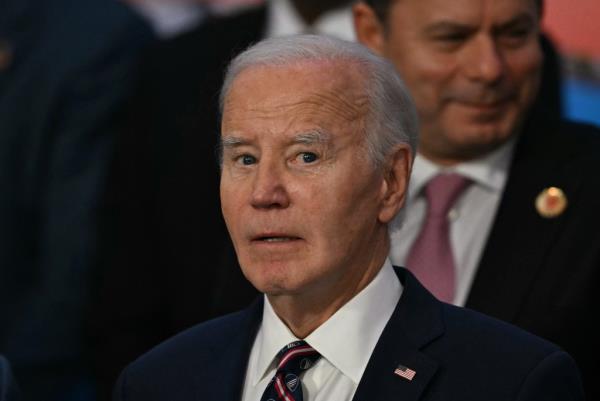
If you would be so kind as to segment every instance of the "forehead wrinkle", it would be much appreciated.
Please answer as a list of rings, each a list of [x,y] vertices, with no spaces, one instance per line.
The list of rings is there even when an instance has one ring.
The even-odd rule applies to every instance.
[[[253,113],[250,118],[270,118],[278,115],[282,113],[293,112],[300,114],[308,113],[313,114],[315,109],[319,111],[319,114],[326,114],[339,117],[344,120],[349,121],[353,121],[361,117],[365,114],[368,101],[366,95],[355,98],[353,102],[334,94],[319,92],[299,100],[276,104],[272,108],[254,104],[248,107],[248,111]]]
[[[263,78],[261,74],[257,77],[241,75],[225,100],[223,122],[227,121],[231,128],[242,127],[245,134],[247,128],[254,132],[258,129],[263,132],[282,133],[287,132],[291,134],[295,131],[332,128],[330,124],[350,123],[354,124],[358,121],[362,127],[369,108],[369,99],[361,80],[357,79],[357,75],[360,71],[349,71],[346,65],[342,71],[338,70],[333,76],[331,70],[326,69],[318,74],[317,79],[323,78],[325,74],[331,79],[325,79],[319,86],[312,85],[312,89],[308,91],[300,90],[296,96],[292,93],[280,92],[269,92],[269,96],[256,97],[253,83]],[[250,126],[246,127],[246,122],[250,122]]]
[[[350,121],[354,121],[364,116],[365,115],[368,101],[366,95],[357,96],[350,99],[346,96],[339,95],[331,92],[324,93],[318,93],[314,95],[318,100],[313,102],[318,106],[329,112],[336,114],[345,120]]]

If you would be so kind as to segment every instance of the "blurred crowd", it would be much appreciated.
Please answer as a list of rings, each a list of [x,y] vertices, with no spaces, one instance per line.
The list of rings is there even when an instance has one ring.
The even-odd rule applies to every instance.
[[[234,54],[264,37],[301,33],[327,34],[355,40],[351,4],[349,0],[44,0],[1,0],[0,5],[0,352],[10,363],[24,400],[81,401],[109,400],[115,378],[127,363],[168,337],[196,323],[242,308],[258,295],[240,272],[220,211],[218,150],[219,116],[217,100],[224,68]],[[550,40],[541,38],[546,57],[543,83],[537,107],[550,114],[561,115],[560,60]]]
[[[256,294],[238,272],[220,212],[216,152],[218,117],[215,101],[221,82],[222,69],[234,53],[266,35],[279,35],[313,31],[354,38],[348,1],[277,1],[274,8],[256,0],[48,0],[3,0],[0,4],[0,238],[0,352],[10,361],[24,400],[86,400],[109,399],[113,382],[124,365],[165,338],[195,323],[244,306]]]

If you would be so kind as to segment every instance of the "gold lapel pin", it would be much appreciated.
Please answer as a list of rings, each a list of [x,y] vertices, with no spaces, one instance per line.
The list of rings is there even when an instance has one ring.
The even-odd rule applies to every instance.
[[[567,207],[568,201],[563,191],[557,187],[549,187],[542,190],[536,199],[535,204],[536,209],[541,216],[545,218],[554,218],[562,214]]]

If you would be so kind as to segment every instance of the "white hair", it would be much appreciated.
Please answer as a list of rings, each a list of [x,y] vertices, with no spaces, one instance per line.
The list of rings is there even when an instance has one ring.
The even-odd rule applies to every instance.
[[[368,99],[368,112],[364,122],[367,149],[372,162],[378,167],[384,164],[390,151],[399,143],[408,143],[414,156],[416,150],[418,131],[418,122],[416,109],[407,89],[393,65],[388,61],[376,55],[360,44],[326,36],[308,35],[297,35],[263,40],[248,48],[231,61],[226,73],[220,96],[220,110],[222,115],[225,100],[236,77],[245,70],[252,67],[288,66],[309,61],[322,62],[343,62],[360,66],[364,74],[365,93]]]

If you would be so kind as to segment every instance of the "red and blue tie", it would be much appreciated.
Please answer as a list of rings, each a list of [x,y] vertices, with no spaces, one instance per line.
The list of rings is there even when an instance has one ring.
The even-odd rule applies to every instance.
[[[304,341],[295,341],[285,346],[277,355],[278,364],[276,373],[263,394],[261,401],[303,401],[302,387],[300,377],[301,373],[313,366],[321,355]]]

